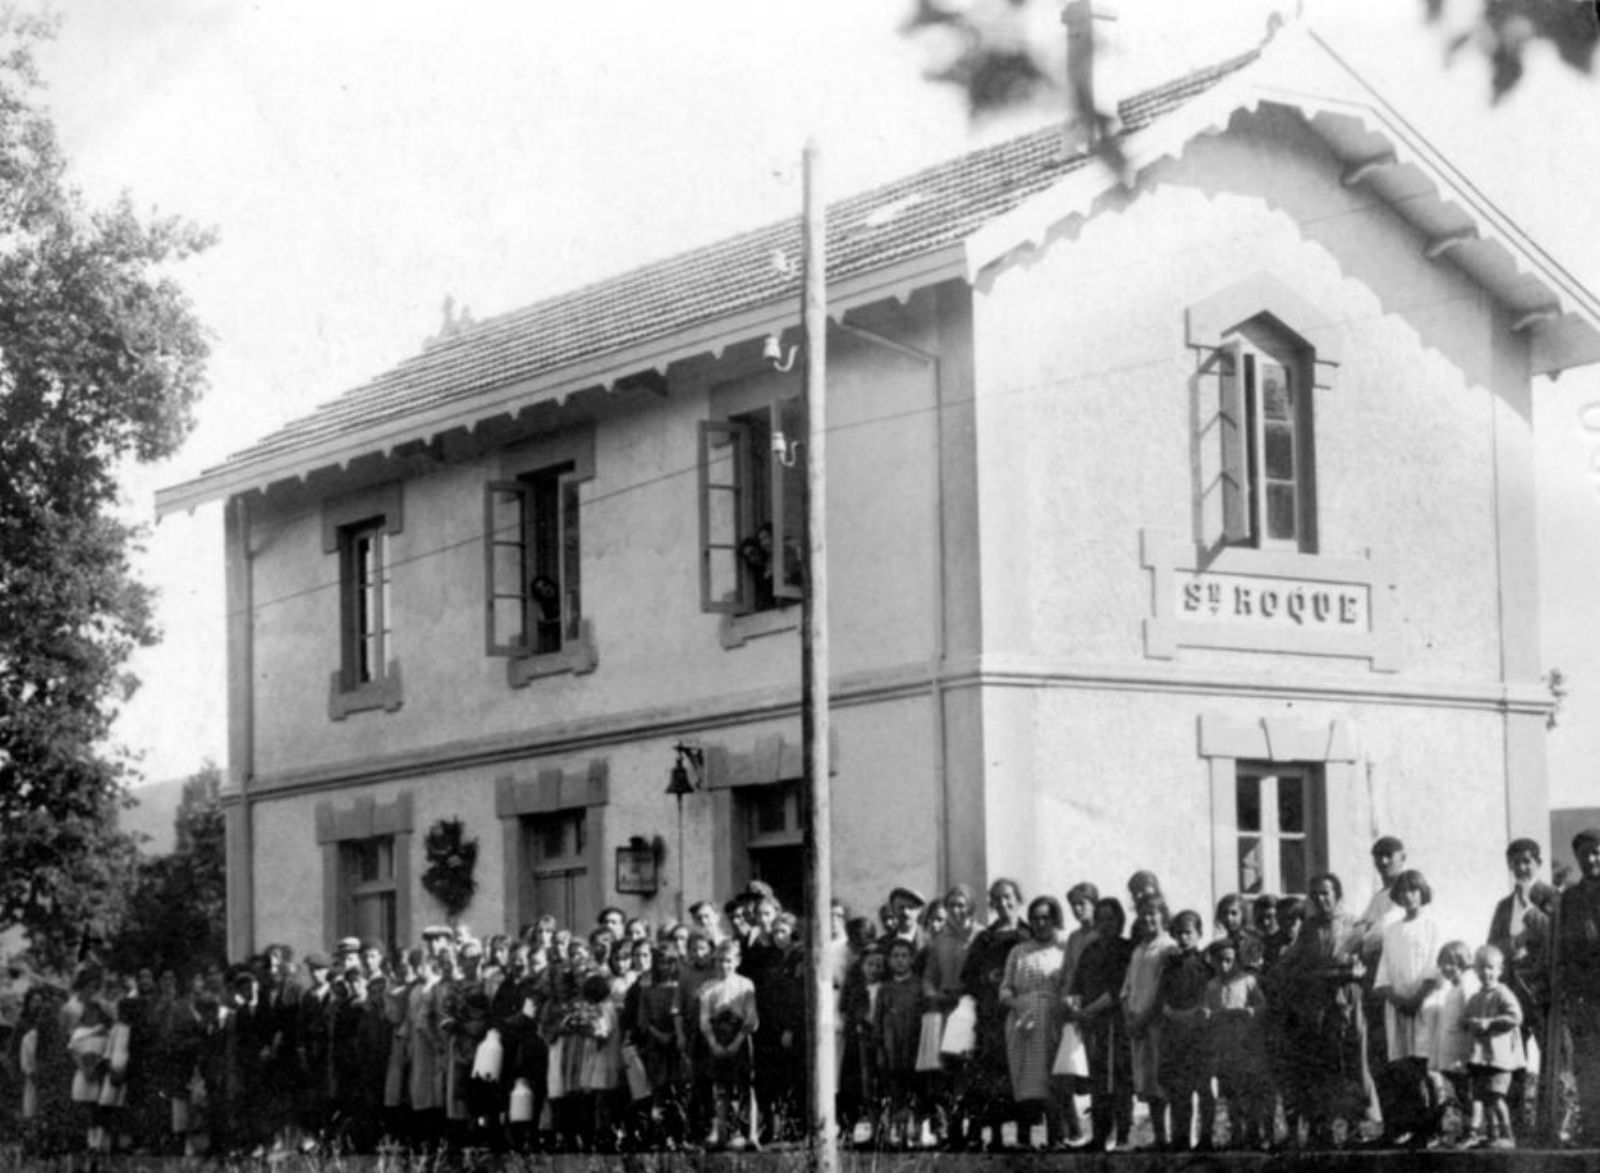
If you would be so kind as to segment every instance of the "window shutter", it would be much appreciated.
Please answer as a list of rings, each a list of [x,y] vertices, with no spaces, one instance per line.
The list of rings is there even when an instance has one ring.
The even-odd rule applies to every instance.
[[[726,420],[700,421],[698,462],[701,606],[704,612],[736,614],[750,609],[740,571],[739,546],[744,507],[742,463],[748,442],[748,429],[740,423]]]
[[[525,519],[531,504],[530,487],[520,482],[491,482],[485,486],[485,514],[484,529],[486,609],[486,654],[493,656],[526,655],[531,647],[527,627],[529,572]]]
[[[1211,361],[1218,384],[1218,432],[1221,445],[1221,483],[1225,542],[1232,543],[1249,542],[1251,535],[1249,468],[1249,450],[1250,438],[1246,405],[1241,344],[1235,339],[1218,348]]]
[[[773,408],[774,424],[783,434],[786,450],[795,454],[791,467],[774,458],[771,464],[771,490],[774,549],[773,596],[778,599],[799,600],[803,597],[804,551],[804,488],[809,447],[804,441],[806,434],[805,416],[800,398],[780,400]]]

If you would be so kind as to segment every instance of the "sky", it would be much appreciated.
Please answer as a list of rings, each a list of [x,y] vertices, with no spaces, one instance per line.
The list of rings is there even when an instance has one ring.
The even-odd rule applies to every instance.
[[[930,50],[896,33],[911,0],[591,0],[589,4],[316,0],[57,0],[63,28],[41,57],[52,108],[77,182],[97,204],[127,190],[136,205],[216,227],[221,243],[180,274],[212,336],[211,386],[192,436],[175,459],[128,473],[124,508],[152,523],[154,490],[183,481],[291,419],[407,357],[438,329],[446,295],[482,318],[799,210],[799,154],[808,135],[820,140],[827,192],[839,196],[1061,114],[1046,107],[975,129],[957,92],[923,80]],[[1600,137],[1592,133],[1600,86],[1538,53],[1521,88],[1491,108],[1486,68],[1468,54],[1445,67],[1440,30],[1423,25],[1421,0],[1308,0],[1305,17],[1495,201],[1591,288],[1600,288],[1600,233],[1593,232],[1592,192],[1600,190]],[[192,773],[205,758],[227,758],[220,504],[154,526],[138,567],[159,590],[165,641],[132,665],[145,683],[116,726],[152,781]],[[1573,691],[1551,745],[1558,800],[1583,801],[1582,766],[1598,752],[1600,701],[1588,700],[1593,614],[1574,603],[1600,566],[1600,405],[1600,378],[1581,371],[1538,387],[1548,595],[1547,644],[1565,655]],[[1283,0],[1120,0],[1100,64],[1125,89],[1156,83],[1255,45]],[[1446,19],[1465,21],[1476,0],[1454,0]]]

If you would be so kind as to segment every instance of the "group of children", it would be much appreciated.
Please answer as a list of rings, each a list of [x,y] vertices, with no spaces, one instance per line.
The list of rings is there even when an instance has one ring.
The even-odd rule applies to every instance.
[[[1525,1064],[1522,1005],[1503,980],[1507,960],[1498,947],[1440,941],[1424,906],[1431,895],[1419,873],[1404,872],[1389,891],[1397,913],[1384,924],[1365,925],[1339,911],[1342,891],[1335,876],[1312,882],[1313,899],[1228,896],[1218,905],[1213,940],[1194,910],[1169,915],[1155,877],[1141,871],[1128,884],[1135,922],[1126,936],[1122,903],[1080,883],[1066,895],[1076,927],[1066,933],[1062,905],[1052,897],[1036,897],[1020,917],[1021,892],[1008,880],[989,890],[993,921],[978,931],[966,920],[972,894],[962,886],[922,909],[923,948],[901,930],[865,947],[843,989],[847,1068],[859,1064],[860,1100],[841,1105],[847,1135],[860,1120],[874,1143],[899,1146],[1028,1146],[1043,1123],[1044,1147],[1109,1149],[1129,1144],[1135,1100],[1144,1102],[1154,1147],[1173,1150],[1233,1148],[1315,1147],[1361,1143],[1360,1122],[1374,1110],[1373,1086],[1413,1078],[1425,1103],[1403,1140],[1416,1147],[1445,1143],[1444,1122],[1451,1104],[1461,1109],[1453,1144],[1511,1147],[1514,1133],[1506,1095]],[[1384,1007],[1388,1037],[1379,1037],[1369,1072],[1363,1002]],[[1085,1136],[1079,1100],[1088,1095],[1091,1127]],[[1403,1136],[1387,1119],[1381,1144]]]
[[[363,1152],[386,1142],[601,1151],[706,1144],[738,1149],[805,1135],[805,956],[795,919],[759,884],[726,905],[695,904],[690,923],[652,927],[610,908],[586,936],[543,918],[520,937],[478,941],[460,930],[428,929],[421,946],[392,956],[374,942],[342,941],[335,961],[307,956],[301,983],[285,947],[185,988],[165,974],[159,998],[86,971],[66,1003],[38,986],[8,1054],[21,1078],[16,1114],[35,1139],[62,1121],[92,1151],[123,1143],[153,1149],[248,1151],[329,1141]],[[1363,927],[1340,915],[1337,878],[1316,877],[1309,900],[1225,897],[1210,942],[1197,912],[1169,915],[1156,878],[1141,871],[1128,885],[1135,923],[1126,935],[1123,903],[1081,883],[1062,902],[1044,895],[1026,905],[1015,882],[999,880],[988,891],[992,919],[980,928],[974,892],[960,884],[934,902],[899,887],[873,922],[836,907],[825,966],[837,991],[838,1114],[846,1136],[863,1145],[969,1147],[1029,1143],[1040,1122],[1051,1147],[1127,1146],[1135,1096],[1146,1104],[1155,1146],[1213,1148],[1220,1103],[1232,1147],[1333,1143],[1325,1119],[1353,1076],[1351,999],[1376,998],[1385,1006],[1388,1058],[1426,1086],[1432,1139],[1449,1098],[1472,1108],[1463,1139],[1511,1145],[1510,1078],[1524,1063],[1520,1002],[1503,984],[1500,950],[1435,940],[1425,880],[1406,872],[1389,889],[1396,908],[1373,966],[1363,963]],[[151,1111],[127,1114],[128,1095],[156,1106],[154,1136],[138,1134]],[[1084,1130],[1079,1098],[1088,1096],[1091,1128]]]

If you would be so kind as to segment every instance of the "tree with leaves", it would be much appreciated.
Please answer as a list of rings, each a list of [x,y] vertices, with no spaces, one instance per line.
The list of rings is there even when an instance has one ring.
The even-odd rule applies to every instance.
[[[205,961],[223,962],[226,957],[226,898],[225,819],[220,800],[221,771],[209,760],[185,784],[175,816],[175,847],[172,853],[139,860],[119,923],[106,948],[107,961],[119,969],[130,972],[139,968],[188,970]]]
[[[0,929],[23,926],[41,962],[63,964],[86,937],[104,936],[112,928],[134,850],[114,819],[132,769],[128,756],[109,744],[110,722],[137,685],[125,668],[131,652],[156,640],[149,590],[132,575],[129,558],[141,534],[116,516],[118,471],[127,461],[155,461],[172,454],[192,425],[192,410],[203,388],[207,338],[171,270],[210,244],[212,236],[178,219],[138,215],[126,197],[109,208],[91,208],[69,181],[53,124],[42,108],[34,48],[55,32],[53,20],[0,10],[0,828]]]

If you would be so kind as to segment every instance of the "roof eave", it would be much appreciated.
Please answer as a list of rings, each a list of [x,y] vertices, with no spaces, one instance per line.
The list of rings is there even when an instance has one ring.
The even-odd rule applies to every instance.
[[[1514,304],[1498,289],[1482,286],[1504,304],[1530,340],[1531,374],[1546,375],[1600,361],[1600,299],[1546,253],[1311,30],[1294,30],[1281,34],[1254,65],[1231,76],[1124,142],[1126,175],[1134,179],[1162,160],[1177,157],[1193,138],[1225,131],[1233,115],[1268,103],[1297,110],[1315,130],[1318,114],[1354,118],[1386,144],[1387,166],[1414,166],[1433,184],[1438,206],[1454,205],[1463,210],[1474,226],[1461,246],[1466,252],[1503,249],[1523,276],[1540,287],[1535,304]],[[966,238],[967,278],[982,287],[1015,258],[1045,247],[1055,232],[1071,219],[1089,216],[1096,202],[1116,189],[1123,180],[1106,165],[1079,169],[1056,185],[984,225]]]
[[[390,454],[396,448],[546,402],[560,403],[576,392],[595,387],[611,388],[618,380],[644,370],[666,371],[671,364],[706,354],[719,355],[729,345],[798,325],[801,315],[799,298],[787,298],[751,307],[619,350],[605,352],[551,371],[307,446],[293,448],[253,461],[228,462],[187,481],[156,491],[156,519],[240,494],[303,479],[320,470],[341,467],[362,456]],[[835,319],[854,308],[891,298],[904,301],[917,289],[964,276],[964,253],[959,245],[949,245],[830,283],[828,294],[829,315]]]

